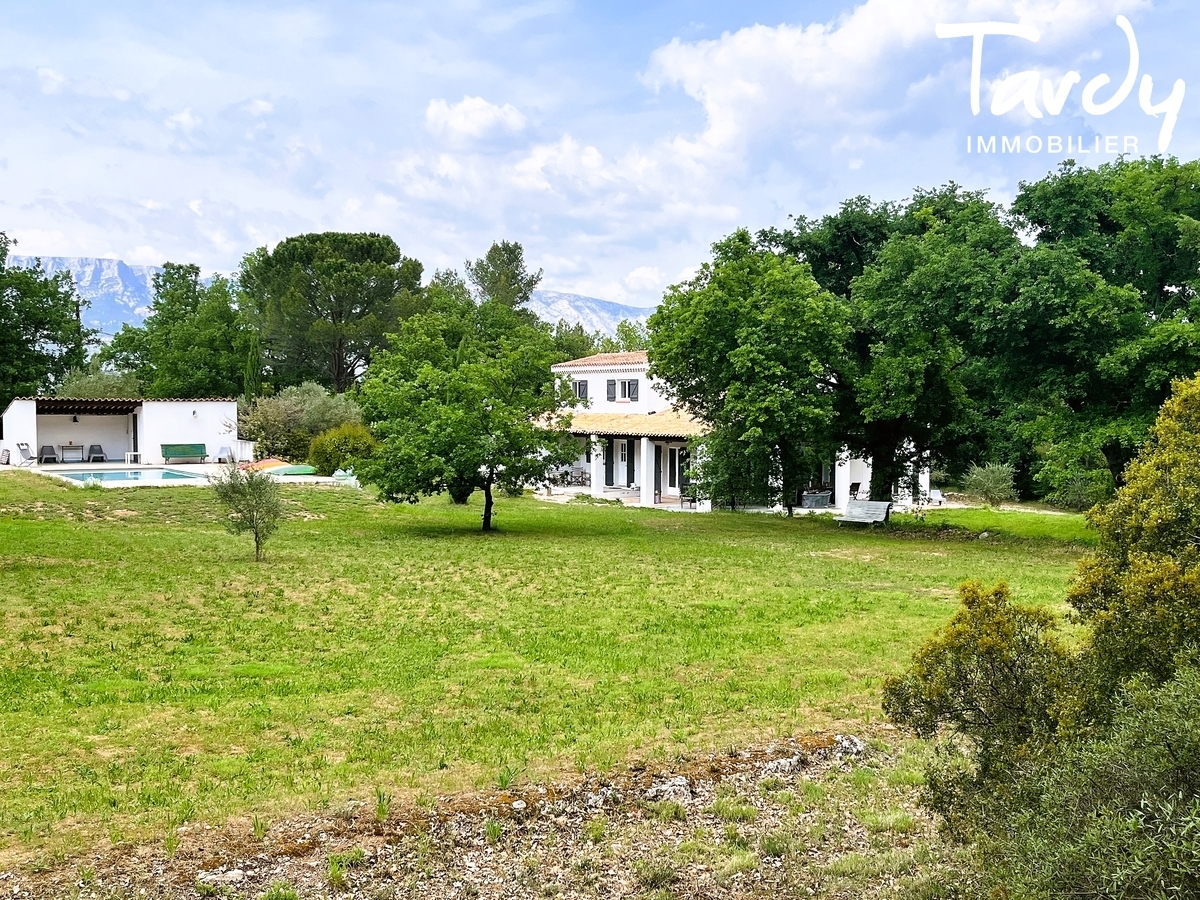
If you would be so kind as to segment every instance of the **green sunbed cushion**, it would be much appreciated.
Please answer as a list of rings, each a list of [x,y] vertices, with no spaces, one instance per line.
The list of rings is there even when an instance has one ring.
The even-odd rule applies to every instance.
[[[271,474],[276,475],[309,475],[316,474],[316,470],[313,466],[304,464],[297,464],[278,467],[274,467],[266,470]]]

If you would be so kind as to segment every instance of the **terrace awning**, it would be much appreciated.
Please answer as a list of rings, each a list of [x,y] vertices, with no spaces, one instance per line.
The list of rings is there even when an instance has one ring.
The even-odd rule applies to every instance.
[[[58,398],[41,397],[35,398],[37,415],[84,415],[93,416],[114,415],[127,415],[136,411],[142,403],[141,399],[118,398]]]

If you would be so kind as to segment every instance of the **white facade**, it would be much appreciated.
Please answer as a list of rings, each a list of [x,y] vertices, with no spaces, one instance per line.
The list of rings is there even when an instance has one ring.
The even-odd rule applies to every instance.
[[[648,376],[648,357],[644,351],[595,355],[553,366],[553,372],[571,381],[578,397],[587,399],[573,413],[571,430],[581,439],[581,454],[570,470],[571,484],[586,486],[592,495],[622,494],[636,489],[640,506],[675,503],[689,494],[686,478],[688,439],[704,434],[702,426],[673,407],[662,386]],[[834,509],[845,510],[849,500],[868,498],[871,476],[871,462],[845,453],[823,468],[812,488],[832,490],[828,499]],[[918,475],[922,503],[929,492],[929,468]],[[900,486],[897,502],[905,506],[911,501],[907,487]]]
[[[687,439],[700,433],[698,425],[675,409],[659,383],[649,377],[647,354],[643,351],[597,355],[553,366],[553,372],[570,380],[577,396],[585,401],[574,410],[571,430],[580,438],[581,452],[572,470],[579,484],[585,483],[592,495],[603,496],[605,492],[637,491],[640,504],[677,503],[686,490]]]
[[[110,462],[123,462],[126,453],[137,451],[143,464],[161,464],[165,462],[161,450],[163,444],[203,444],[209,461],[214,461],[222,448],[238,449],[237,428],[237,403],[232,400],[70,400],[66,398],[18,398],[11,402],[0,421],[0,450],[8,449],[12,466],[22,459],[17,444],[26,443],[35,457],[43,446],[52,446],[59,457],[63,455],[62,448],[82,447],[85,455],[91,445],[100,445]]]
[[[160,445],[174,443],[205,443],[210,462],[214,460],[222,447],[232,448],[237,439],[237,405],[235,401],[179,401],[145,400],[142,404],[142,414],[139,418],[140,437],[139,444],[148,461],[163,462]]]
[[[569,377],[579,397],[582,390],[587,402],[577,410],[592,413],[644,414],[669,410],[673,407],[658,382],[648,376],[648,360],[645,352],[599,354],[583,359],[552,366],[554,373]]]

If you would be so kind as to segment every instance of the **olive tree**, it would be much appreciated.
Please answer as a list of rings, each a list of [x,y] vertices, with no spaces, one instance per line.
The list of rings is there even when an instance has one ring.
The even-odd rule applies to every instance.
[[[222,473],[211,480],[217,499],[227,510],[226,525],[233,534],[252,533],[255,545],[255,561],[262,561],[264,543],[277,529],[283,514],[283,507],[278,483],[267,473],[251,469],[242,469],[235,463],[226,467]]]

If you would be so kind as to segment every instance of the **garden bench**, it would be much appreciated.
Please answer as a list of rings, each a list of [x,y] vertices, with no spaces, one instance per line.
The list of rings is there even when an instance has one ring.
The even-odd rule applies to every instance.
[[[202,443],[181,443],[179,444],[161,444],[161,451],[164,461],[168,462],[172,459],[191,458],[199,458],[202,462],[207,460],[207,452],[206,445]]]
[[[884,501],[868,501],[853,500],[848,501],[845,515],[834,520],[840,524],[844,522],[859,524],[873,525],[887,522],[890,512],[891,503]]]

